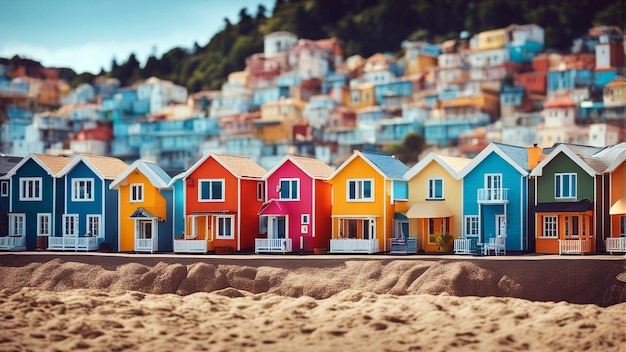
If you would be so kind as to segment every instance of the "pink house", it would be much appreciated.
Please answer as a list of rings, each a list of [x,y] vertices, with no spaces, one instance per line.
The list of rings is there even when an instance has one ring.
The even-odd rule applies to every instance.
[[[255,253],[268,252],[282,252],[301,251],[310,252],[317,248],[328,248],[331,234],[331,185],[328,180],[333,171],[328,165],[316,159],[292,156],[286,156],[282,161],[265,175],[265,195],[267,200],[261,207],[258,213],[266,227],[266,238],[256,238],[255,247]]]

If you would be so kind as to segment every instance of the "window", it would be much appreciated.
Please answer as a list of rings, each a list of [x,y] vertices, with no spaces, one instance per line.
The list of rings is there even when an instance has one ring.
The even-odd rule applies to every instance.
[[[72,179],[72,201],[94,201],[94,184],[93,179],[77,179]]]
[[[557,217],[555,216],[543,216],[543,236],[541,237],[546,237],[557,238],[558,236],[558,228]]]
[[[203,202],[224,201],[224,179],[199,179],[198,196],[198,201]]]
[[[575,236],[575,237],[579,235],[579,216],[565,216],[564,218],[565,232],[565,236],[568,237]]]
[[[429,179],[428,182],[428,198],[426,199],[443,199],[443,179]]]
[[[87,215],[87,231],[86,236],[99,237],[100,235],[100,222],[101,216],[99,215]]]
[[[620,234],[622,237],[626,236],[626,216],[621,216],[620,219]]]
[[[347,191],[348,201],[373,201],[373,180],[369,179],[354,179],[352,180],[348,180]]]
[[[19,201],[41,201],[42,199],[41,189],[42,177],[26,177],[24,178],[20,178],[19,185]]]
[[[234,238],[234,228],[233,230],[234,222],[232,216],[227,217],[216,217],[217,227],[216,237],[219,238],[226,239],[230,238]]]
[[[9,181],[0,181],[0,196],[5,197],[7,197],[9,193]]]
[[[49,214],[37,214],[37,236],[50,236],[50,219],[51,215]]]
[[[279,188],[280,196],[280,200],[299,200],[299,179],[281,179]]]
[[[9,235],[12,236],[24,236],[25,234],[25,214],[9,214]]]
[[[479,234],[479,220],[478,216],[465,216],[465,231],[464,235],[467,236],[478,236]]]
[[[78,215],[72,214],[70,215],[63,215],[63,226],[62,230],[63,236],[77,236],[78,232],[79,220]]]
[[[559,174],[555,174],[555,198],[560,199],[576,199],[576,173],[561,173]]]
[[[144,196],[143,184],[131,184],[130,187],[130,202],[143,202]]]
[[[260,201],[264,201],[265,197],[264,196],[264,183],[262,182],[258,182],[257,185],[257,200]]]
[[[309,224],[310,222],[310,218],[309,214],[301,214],[301,224],[306,225],[304,224]]]

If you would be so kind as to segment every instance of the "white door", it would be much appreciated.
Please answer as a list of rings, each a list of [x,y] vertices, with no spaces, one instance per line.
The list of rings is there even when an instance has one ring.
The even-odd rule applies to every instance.
[[[495,230],[496,236],[502,235],[506,235],[506,219],[504,215],[496,215],[496,228]]]

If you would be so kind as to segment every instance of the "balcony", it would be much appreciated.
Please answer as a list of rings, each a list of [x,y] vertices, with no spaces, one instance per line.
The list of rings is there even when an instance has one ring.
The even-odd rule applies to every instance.
[[[57,250],[90,251],[99,250],[98,237],[78,237],[74,236],[58,237],[52,237],[52,236],[48,238],[48,250]]]
[[[25,240],[25,236],[2,236],[0,239],[0,250],[18,251],[22,251],[26,249]]]
[[[504,204],[509,202],[508,195],[508,188],[483,188],[477,190],[477,200],[479,204]]]
[[[353,239],[344,238],[340,239],[331,239],[330,244],[330,253],[364,253],[371,254],[376,253],[380,251],[378,239]]]
[[[292,239],[279,239],[271,238],[273,239],[260,238],[256,238],[255,241],[255,253],[285,253],[292,252]]]
[[[564,254],[580,254],[591,253],[592,241],[585,239],[586,240],[579,239],[574,240],[559,240],[559,255]]]

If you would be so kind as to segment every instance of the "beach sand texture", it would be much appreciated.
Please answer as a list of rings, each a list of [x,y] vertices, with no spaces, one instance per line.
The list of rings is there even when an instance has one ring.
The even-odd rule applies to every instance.
[[[626,283],[616,279],[624,270],[621,261],[579,260],[528,261],[520,260],[386,260],[358,259],[299,260],[268,259],[258,260],[197,260],[184,258],[81,256],[52,259],[46,257],[32,258],[17,255],[0,257],[0,351],[44,350],[137,351],[557,351],[626,351]]]

